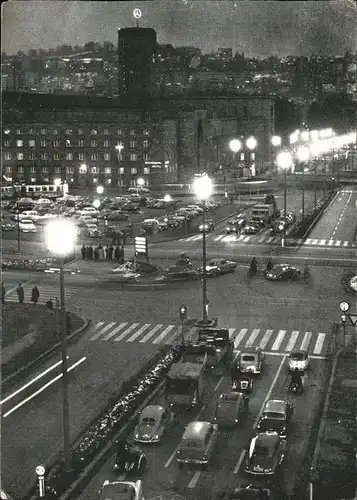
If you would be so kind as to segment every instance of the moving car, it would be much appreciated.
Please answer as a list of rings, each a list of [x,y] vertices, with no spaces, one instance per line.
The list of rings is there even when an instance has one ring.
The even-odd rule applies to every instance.
[[[240,231],[245,227],[246,223],[246,220],[243,218],[239,218],[237,219],[232,219],[227,221],[227,224],[225,230],[226,234],[237,233],[235,232]]]
[[[243,351],[241,351],[238,355],[236,359],[238,370],[242,373],[250,373],[257,374],[261,373],[264,355],[260,347],[248,347]]]
[[[2,231],[9,232],[7,231],[12,231],[16,229],[16,226],[14,224],[8,223],[3,223],[1,227],[2,227]]]
[[[224,259],[212,259],[207,262],[206,269],[206,275],[209,276],[219,276],[217,275],[233,272],[237,265],[235,261]],[[203,267],[201,267],[197,270],[201,273],[203,273]]]
[[[228,494],[227,500],[283,500],[283,497],[276,489],[271,486],[262,486],[249,484],[247,485],[242,485],[234,487],[232,491]]]
[[[123,212],[121,211],[113,211],[110,213],[105,214],[103,218],[106,220],[115,221],[124,221],[128,220],[129,216]]]
[[[145,467],[146,463],[146,459],[145,454],[141,451],[139,447],[117,442],[117,451],[113,468],[114,472],[120,475],[125,473],[129,475],[139,475],[143,474]]]
[[[227,426],[233,426],[241,422],[248,412],[249,402],[248,398],[245,394],[237,392],[230,392],[221,394],[218,400],[217,404],[214,418],[214,422],[223,427]]]
[[[248,474],[266,475],[270,476],[276,474],[280,465],[284,458],[286,442],[283,438],[282,440],[277,432],[267,431],[256,435],[251,440],[244,469]]]
[[[86,236],[93,237],[93,238],[97,237],[101,237],[103,235],[97,225],[93,224],[87,224],[83,231],[83,234]]]
[[[257,234],[260,230],[260,228],[258,224],[256,223],[248,222],[245,227],[244,229],[244,233],[247,234]]]
[[[300,276],[301,272],[296,268],[290,265],[286,264],[275,264],[269,272],[265,273],[265,277],[269,280],[276,281],[293,280]]]
[[[198,232],[203,232],[203,229],[205,229],[205,232],[210,232],[214,230],[215,228],[215,224],[213,220],[206,220],[204,226],[202,222],[198,227]]]
[[[287,436],[287,431],[291,421],[293,413],[293,406],[288,402],[281,400],[268,400],[265,404],[262,414],[259,419],[259,420],[255,429],[257,433],[269,431],[274,431],[278,433],[280,437],[285,439]]]
[[[152,443],[159,442],[162,436],[167,429],[173,422],[173,415],[171,411],[159,405],[149,405],[141,412],[137,426],[135,427],[134,436],[135,441],[145,443]]]
[[[164,276],[167,278],[177,280],[198,279],[200,278],[200,274],[195,270],[191,269],[187,267],[185,268],[181,266],[174,265],[164,270]]]
[[[176,460],[181,467],[185,464],[191,464],[204,466],[208,464],[214,451],[218,435],[218,426],[206,421],[195,421],[189,423],[187,426],[177,450],[176,455]]]
[[[37,231],[37,229],[35,225],[32,220],[28,219],[23,219],[19,221],[19,228],[21,232],[28,233],[36,233]]]
[[[77,211],[78,214],[81,215],[87,215],[96,216],[99,214],[98,210],[93,207],[89,207],[87,206]]]
[[[98,500],[145,500],[143,494],[142,481],[138,480],[134,482],[130,481],[113,481],[105,480],[102,487],[98,493]]]
[[[297,367],[298,368],[300,372],[304,372],[309,366],[310,362],[307,350],[295,350],[290,352],[290,354],[288,358],[288,367],[290,371],[294,371]]]

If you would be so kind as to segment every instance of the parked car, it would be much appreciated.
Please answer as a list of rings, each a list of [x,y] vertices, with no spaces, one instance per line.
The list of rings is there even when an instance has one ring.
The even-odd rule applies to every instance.
[[[309,368],[310,362],[310,361],[307,350],[292,350],[288,358],[288,367],[290,371],[294,371],[297,367],[300,372],[303,372]]]
[[[237,265],[235,261],[221,258],[223,259],[212,259],[207,262],[206,269],[206,275],[214,277],[219,275],[228,273],[233,272]],[[197,270],[201,273],[203,273],[203,267],[201,267]]]
[[[254,474],[266,476],[271,476],[277,473],[280,466],[284,458],[286,444],[285,440],[281,438],[277,432],[267,431],[258,434],[252,438],[250,443],[245,466],[245,471],[250,474]]]
[[[90,224],[86,226],[83,231],[84,236],[87,236],[95,238],[104,236],[103,235],[103,234],[98,227],[94,224]]]
[[[273,431],[278,433],[280,437],[285,439],[287,436],[288,428],[291,422],[293,411],[293,407],[291,403],[281,400],[268,400],[265,404],[261,415],[256,426],[255,431],[259,433],[269,431]]]
[[[275,264],[270,271],[265,273],[265,276],[267,280],[277,281],[294,280],[300,276],[301,272],[296,268],[290,265],[286,264]]]
[[[19,223],[19,228],[21,232],[28,233],[36,233],[37,231],[37,229],[35,225],[32,220],[28,219],[21,219]]]
[[[124,221],[128,220],[129,216],[123,212],[121,211],[112,211],[111,213],[107,213],[104,217],[105,220],[114,221]]]
[[[96,208],[87,206],[77,211],[78,214],[81,215],[87,215],[96,216],[100,213],[99,212]]]
[[[134,433],[134,437],[135,441],[145,443],[152,443],[159,442],[166,431],[173,421],[173,413],[169,410],[160,405],[149,405],[143,409],[139,417],[138,423],[135,428]]]
[[[241,422],[245,418],[248,411],[249,405],[249,399],[245,394],[237,392],[230,392],[221,394],[217,402],[215,414],[214,418],[214,422],[223,427],[228,426],[233,426]]]

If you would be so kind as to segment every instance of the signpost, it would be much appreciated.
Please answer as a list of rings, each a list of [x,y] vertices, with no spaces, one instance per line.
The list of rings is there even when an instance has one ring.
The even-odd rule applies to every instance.
[[[139,255],[145,255],[146,257],[146,261],[148,262],[149,261],[148,254],[148,242],[146,237],[136,236],[134,239],[134,267],[136,270],[136,257]]]
[[[36,467],[35,471],[38,477],[39,491],[39,496],[40,498],[44,498],[45,496],[45,484],[44,479],[45,469],[44,465],[41,464]]]
[[[184,322],[187,318],[187,309],[188,309],[186,305],[182,304],[179,308],[179,315],[181,322],[181,330],[182,346],[184,346]]]
[[[136,20],[137,24],[137,29],[139,26],[139,19],[140,19],[142,14],[140,9],[139,8],[135,8],[133,11],[133,15]]]

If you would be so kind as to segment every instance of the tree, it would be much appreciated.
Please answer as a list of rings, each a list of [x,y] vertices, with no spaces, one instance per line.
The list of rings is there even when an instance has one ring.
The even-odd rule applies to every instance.
[[[313,101],[307,111],[306,118],[311,128],[333,128],[334,130],[343,132],[355,127],[355,118],[357,109],[357,105],[347,96],[343,94],[333,94],[326,96],[323,100],[317,101]]]
[[[290,133],[299,128],[301,119],[300,110],[293,102],[286,98],[279,98],[275,100],[275,130],[278,135],[285,135]]]

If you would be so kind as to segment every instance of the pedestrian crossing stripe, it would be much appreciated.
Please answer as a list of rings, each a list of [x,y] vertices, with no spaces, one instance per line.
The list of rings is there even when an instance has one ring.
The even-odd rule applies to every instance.
[[[56,298],[60,299],[60,287],[53,285],[38,285],[40,296],[38,302],[40,304],[45,304],[49,300],[53,300]],[[24,284],[23,286],[25,298],[23,303],[30,303],[31,301],[32,289],[35,284]],[[75,287],[67,286],[66,284],[65,291],[65,295],[66,299],[71,297],[82,291],[82,286]],[[18,302],[18,299],[16,289],[11,291],[6,297],[6,301],[11,302]]]
[[[252,346],[259,347],[264,351],[288,353],[295,349],[306,350],[313,354],[320,355],[322,351],[327,349],[325,345],[327,338],[326,333],[303,332],[298,330],[289,331],[284,329],[279,330],[255,328],[251,330],[247,328],[243,328],[239,330],[235,328],[229,328],[229,334],[236,350]],[[171,345],[175,345],[181,342],[181,329],[175,325],[154,324],[144,323],[146,324],[122,322],[122,323],[100,321],[94,327],[90,334],[89,342],[102,341],[123,342],[133,343],[133,342]],[[188,334],[184,334],[186,339],[190,338],[194,341],[195,335],[194,329]]]

